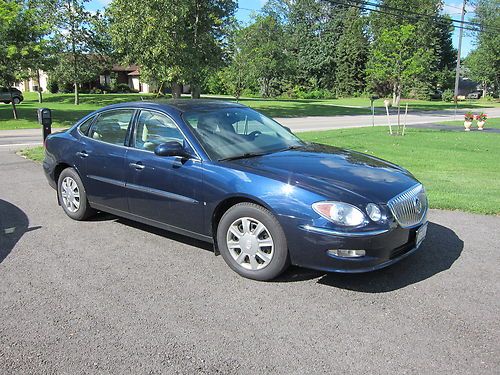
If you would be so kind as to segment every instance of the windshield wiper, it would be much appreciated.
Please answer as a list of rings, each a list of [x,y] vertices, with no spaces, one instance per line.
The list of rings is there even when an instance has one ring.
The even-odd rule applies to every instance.
[[[230,157],[219,159],[219,161],[227,161],[241,159],[250,158],[265,155],[270,153],[272,152],[265,152],[261,153],[243,153],[245,154]]]
[[[306,145],[292,145],[280,150],[280,152],[284,151],[293,150],[301,149],[305,148]]]

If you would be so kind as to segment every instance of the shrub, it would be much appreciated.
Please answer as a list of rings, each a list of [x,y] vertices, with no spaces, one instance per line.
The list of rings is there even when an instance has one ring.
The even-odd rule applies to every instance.
[[[113,92],[120,93],[128,93],[132,92],[131,88],[126,84],[124,83],[119,83],[113,88]]]
[[[57,93],[59,90],[59,85],[57,81],[50,81],[48,85],[48,90],[51,91],[49,92],[54,94]]]
[[[409,91],[408,95],[411,98],[422,100],[427,100],[431,99],[433,92],[433,91],[428,83],[416,81]]]
[[[449,89],[447,89],[443,91],[442,96],[442,101],[449,102],[453,101],[454,95],[454,94],[453,90]]]

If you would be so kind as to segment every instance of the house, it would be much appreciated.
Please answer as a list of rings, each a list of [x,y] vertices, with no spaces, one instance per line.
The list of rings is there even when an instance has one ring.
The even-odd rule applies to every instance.
[[[149,93],[154,91],[157,89],[156,85],[142,81],[140,78],[140,69],[137,65],[124,66],[116,64],[109,69],[103,72],[94,81],[90,81],[82,84],[82,87],[86,89],[90,89],[102,86],[110,86],[112,78],[116,78],[116,84],[126,84],[133,90],[143,93]],[[36,76],[16,83],[14,86],[24,92],[34,92],[38,91],[39,85],[44,92],[48,91],[49,76],[47,72],[40,71],[39,76],[39,84]]]

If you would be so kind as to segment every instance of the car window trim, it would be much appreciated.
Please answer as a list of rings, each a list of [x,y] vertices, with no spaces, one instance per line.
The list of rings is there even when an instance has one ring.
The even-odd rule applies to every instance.
[[[184,139],[189,145],[193,152],[195,153],[196,157],[191,160],[201,162],[202,160],[196,149],[191,142],[179,125],[171,116],[162,111],[146,108],[138,108],[137,113],[132,124],[132,131],[129,146],[132,149],[145,152],[152,153],[154,154],[154,151],[145,150],[135,147],[135,140],[136,134],[135,130],[138,122],[138,120],[142,111],[146,111],[153,112],[166,117],[172,122],[182,135]]]

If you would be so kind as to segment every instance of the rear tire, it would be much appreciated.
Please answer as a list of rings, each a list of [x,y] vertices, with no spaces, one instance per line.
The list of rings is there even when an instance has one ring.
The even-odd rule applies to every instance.
[[[221,219],[217,229],[217,243],[221,254],[228,266],[243,277],[264,281],[274,279],[284,271],[290,264],[286,237],[278,220],[265,208],[254,203],[244,202],[235,205],[228,209]]]
[[[61,173],[58,180],[58,197],[60,205],[68,216],[73,219],[79,221],[84,220],[96,213],[95,210],[91,208],[88,202],[85,189],[81,180],[77,172],[72,168],[66,168]]]
[[[12,100],[12,102],[16,105],[20,104],[21,102],[20,98],[16,97],[15,96]]]

